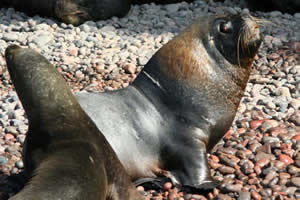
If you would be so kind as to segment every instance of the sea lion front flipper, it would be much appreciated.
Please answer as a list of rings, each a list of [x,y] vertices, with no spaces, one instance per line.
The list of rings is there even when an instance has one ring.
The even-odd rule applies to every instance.
[[[187,193],[196,194],[201,194],[210,192],[211,190],[217,187],[221,184],[220,182],[215,180],[211,180],[211,181],[204,182],[201,184],[197,186],[192,186],[186,185],[182,186],[181,190]]]

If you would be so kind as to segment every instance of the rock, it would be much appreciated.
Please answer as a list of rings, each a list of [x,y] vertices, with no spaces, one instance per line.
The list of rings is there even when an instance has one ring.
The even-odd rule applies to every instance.
[[[294,163],[294,160],[290,157],[289,156],[284,154],[280,154],[279,156],[279,160],[283,162],[287,165]]]
[[[9,159],[3,156],[0,156],[0,167],[2,165],[6,165],[4,164],[8,163],[9,160],[7,160]]]
[[[261,200],[262,199],[260,194],[255,191],[252,191],[251,193],[251,197],[255,200]]]
[[[222,166],[217,169],[222,173],[227,174],[233,174],[235,171],[235,169],[231,167],[226,166]]]
[[[125,72],[129,73],[130,74],[135,74],[136,70],[136,66],[133,64],[126,64],[124,67]]]
[[[24,168],[24,165],[22,160],[20,160],[15,163],[17,164],[15,164],[18,169],[20,169]]]
[[[258,152],[256,156],[255,157],[255,158],[257,161],[263,159],[275,160],[275,156],[272,154],[268,154],[261,151],[259,152]]]
[[[6,41],[13,41],[18,40],[19,36],[15,33],[11,32],[12,33],[6,33],[4,34],[2,39]]]
[[[251,193],[249,192],[243,191],[245,192],[240,192],[238,199],[239,200],[251,200]]]
[[[240,192],[242,189],[243,185],[241,184],[229,184],[225,186],[225,189],[231,192]]]
[[[174,13],[178,11],[179,9],[179,4],[168,4],[170,5],[166,5],[165,7],[168,13]]]
[[[41,48],[48,44],[52,39],[52,36],[46,34],[42,34],[38,36],[34,39],[33,38],[33,43],[34,43],[39,47]]]
[[[295,186],[299,188],[300,188],[300,177],[294,177],[292,178],[291,179],[291,183]]]

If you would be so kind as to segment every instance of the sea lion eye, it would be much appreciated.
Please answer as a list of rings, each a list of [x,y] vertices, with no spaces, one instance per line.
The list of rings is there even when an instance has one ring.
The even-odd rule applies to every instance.
[[[232,31],[232,24],[229,20],[229,22],[221,22],[219,26],[219,31],[225,34],[233,32]]]

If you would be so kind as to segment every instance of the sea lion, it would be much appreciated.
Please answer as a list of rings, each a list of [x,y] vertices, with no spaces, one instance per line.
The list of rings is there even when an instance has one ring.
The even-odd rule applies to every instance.
[[[255,11],[261,11],[265,12],[276,11],[286,12],[292,14],[299,12],[300,12],[300,0],[242,0],[240,3],[242,7],[248,7],[250,10]]]
[[[10,200],[84,200],[139,200],[144,199],[135,189],[128,175],[111,147],[103,135],[92,121],[82,109],[69,89],[62,77],[54,67],[42,56],[33,50],[21,48],[13,44],[6,49],[5,56],[9,72],[13,83],[27,115],[29,122],[29,128],[25,142],[23,156],[25,171],[28,182],[24,188]]]
[[[39,15],[49,17],[53,17],[64,22],[69,24],[78,25],[86,21],[91,20],[104,20],[113,17],[113,16],[122,17],[126,15],[130,9],[131,0],[1,0],[0,7],[6,7],[10,6],[16,9],[24,12],[30,15]]]
[[[170,178],[174,184],[197,189],[211,189],[217,185],[211,177],[207,162],[207,154],[224,135],[231,125],[248,80],[250,74],[252,62],[261,42],[260,30],[255,18],[246,13],[236,15],[206,16],[202,17],[161,48],[149,61],[133,83],[129,87],[116,91],[110,91],[102,93],[77,93],[76,97],[80,104],[96,124],[111,145],[132,179],[140,183],[150,180],[151,181],[163,176]]]
[[[160,4],[172,4],[176,3],[185,2],[190,3],[194,1],[195,0],[132,0],[132,3],[135,4],[147,4],[151,3]]]

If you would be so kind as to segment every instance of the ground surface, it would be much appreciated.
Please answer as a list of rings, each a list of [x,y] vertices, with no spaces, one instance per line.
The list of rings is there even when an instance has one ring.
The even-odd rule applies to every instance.
[[[158,49],[197,17],[203,15],[226,12],[236,12],[241,10],[231,2],[206,4],[200,0],[190,4],[183,3],[160,6],[152,5],[146,5],[134,6],[128,16],[121,19],[115,18],[110,20],[94,22],[87,22],[79,27],[75,27],[37,16],[30,18],[24,14],[10,9],[0,9],[0,171],[0,191],[12,195],[17,188],[16,182],[12,181],[7,182],[6,176],[19,173],[23,166],[21,159],[21,151],[27,128],[28,122],[21,105],[11,84],[3,55],[6,47],[10,44],[17,44],[35,49],[40,52],[52,62],[64,76],[74,92],[81,90],[96,91],[110,90],[125,87],[133,80],[148,60]],[[299,63],[300,45],[300,12],[294,15],[284,14],[277,11],[269,13],[256,12],[252,14],[258,17],[270,20],[275,25],[263,27],[264,41],[254,64],[254,68],[235,120],[231,128],[209,156],[209,163],[213,177],[223,183],[208,194],[198,195],[184,194],[176,189],[170,189],[171,185],[165,184],[165,191],[148,191],[148,195],[153,199],[236,199],[244,200],[251,199],[300,199],[300,110],[300,67]]]

